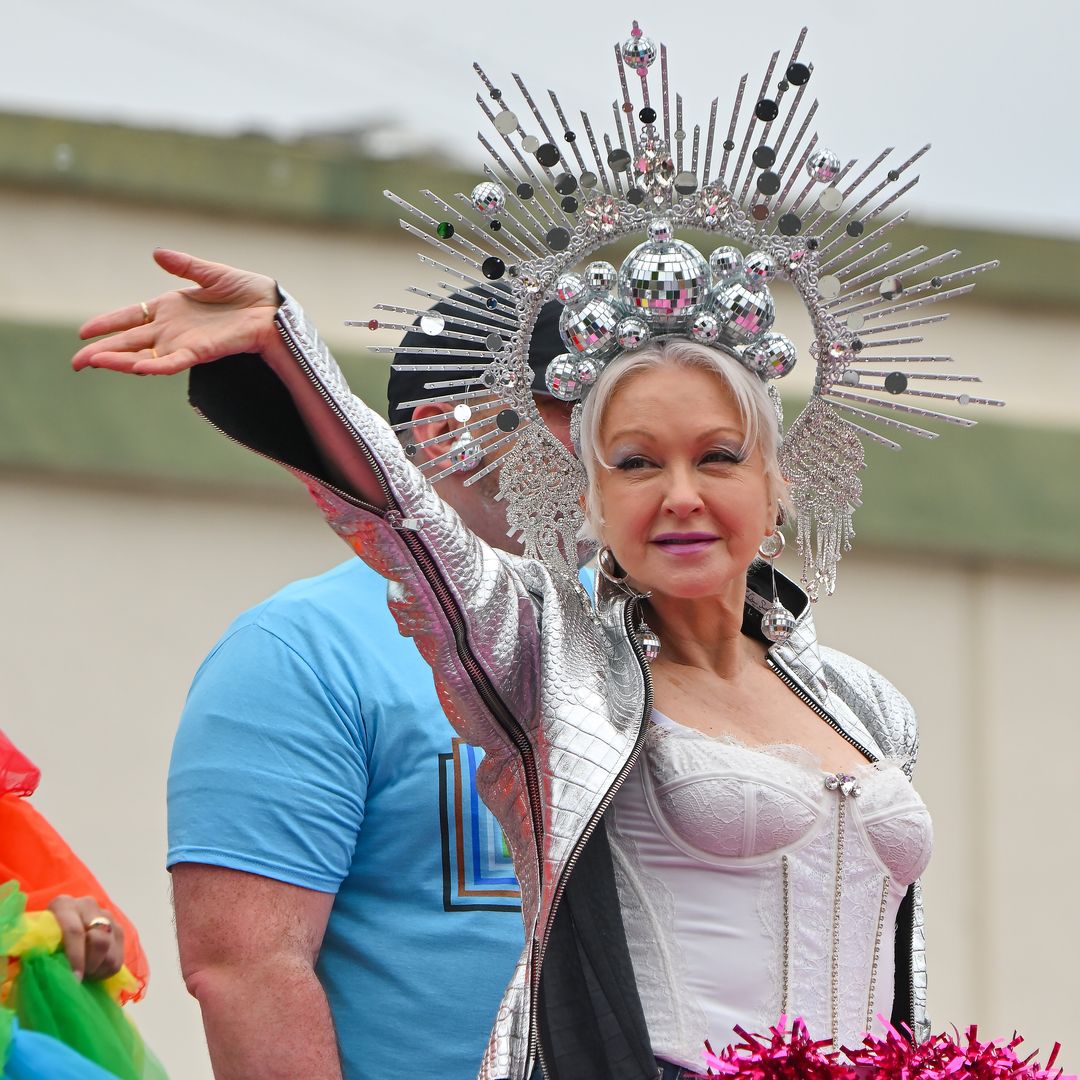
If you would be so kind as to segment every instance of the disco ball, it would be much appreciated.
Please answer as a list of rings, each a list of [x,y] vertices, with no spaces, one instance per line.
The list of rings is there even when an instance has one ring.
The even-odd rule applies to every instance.
[[[490,181],[485,181],[475,186],[470,197],[472,203],[479,212],[488,215],[493,215],[502,209],[506,201],[506,194],[501,185]]]
[[[702,312],[696,316],[690,327],[690,334],[693,339],[703,344],[710,345],[716,341],[720,332],[720,325],[716,316],[709,312]]]
[[[673,237],[674,231],[670,219],[662,217],[651,219],[647,226],[647,233],[650,240],[660,242],[670,241]]]
[[[710,283],[709,267],[703,256],[689,244],[677,239],[663,242],[646,241],[631,252],[620,267],[618,278],[619,297],[624,306],[646,320],[653,331],[673,330],[696,315],[706,299]]]
[[[743,262],[743,268],[747,277],[750,281],[762,284],[770,280],[775,276],[776,268],[774,260],[767,252],[755,251],[748,254]]]
[[[577,303],[585,300],[591,295],[592,290],[581,275],[572,272],[561,275],[555,282],[554,289],[557,297],[564,305]]]
[[[713,283],[720,284],[743,270],[743,256],[739,250],[730,246],[723,246],[714,250],[709,257],[709,265],[713,275]]]
[[[587,266],[583,273],[586,284],[596,293],[606,292],[610,291],[617,281],[617,271],[612,263],[604,261],[595,261]]]
[[[614,332],[621,315],[607,297],[595,297],[579,309],[565,307],[560,316],[559,328],[563,341],[571,352],[599,358],[607,358],[619,347]]]
[[[793,343],[782,334],[770,332],[763,335],[756,341],[744,347],[741,352],[743,362],[763,378],[768,379],[779,378],[788,374],[794,368],[797,358],[797,352]]]
[[[648,340],[651,335],[647,323],[642,319],[636,316],[628,316],[618,323],[615,333],[619,347],[624,350],[631,350],[637,348]]]
[[[712,310],[721,323],[723,336],[735,344],[750,343],[767,331],[772,325],[775,318],[775,306],[770,292],[765,287],[755,287],[738,281],[716,289],[712,303]]]
[[[549,362],[545,374],[545,382],[550,393],[559,400],[568,401],[574,401],[580,397],[581,387],[577,377],[579,358],[565,353],[556,356]]]
[[[656,59],[657,53],[656,46],[649,37],[638,31],[624,40],[621,47],[621,54],[625,64],[637,71],[650,67]]]
[[[573,376],[578,385],[580,394],[587,392],[595,382],[601,370],[601,365],[593,357],[581,356],[576,363]]]
[[[813,152],[807,160],[806,169],[811,178],[820,182],[828,183],[834,180],[838,175],[841,163],[838,155],[829,149],[821,148]]]

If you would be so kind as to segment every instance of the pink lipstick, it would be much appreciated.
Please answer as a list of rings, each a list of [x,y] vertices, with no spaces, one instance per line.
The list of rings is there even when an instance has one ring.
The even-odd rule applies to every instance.
[[[666,552],[674,555],[685,556],[701,553],[709,548],[719,538],[714,534],[699,532],[665,532],[654,537],[651,542]]]

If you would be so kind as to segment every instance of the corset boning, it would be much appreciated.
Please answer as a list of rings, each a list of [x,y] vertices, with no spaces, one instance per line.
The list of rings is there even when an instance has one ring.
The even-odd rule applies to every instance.
[[[691,1067],[699,1066],[705,1037],[717,1048],[733,1040],[733,1024],[764,1032],[782,1014],[804,1017],[814,1037],[854,1046],[868,1028],[880,1029],[875,1016],[892,1011],[895,917],[906,888],[923,872],[931,854],[932,832],[927,809],[897,764],[886,762],[861,768],[853,778],[831,778],[808,752],[796,747],[753,748],[676,725],[657,715],[640,761],[616,796],[609,819],[621,903],[636,977],[656,1054]]]

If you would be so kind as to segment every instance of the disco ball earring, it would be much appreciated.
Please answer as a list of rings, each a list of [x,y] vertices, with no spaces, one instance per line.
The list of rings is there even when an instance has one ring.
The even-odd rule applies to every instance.
[[[454,441],[451,453],[456,472],[461,473],[473,472],[483,461],[483,452],[466,425]]]
[[[785,537],[778,527],[773,533],[767,535],[759,546],[758,555],[769,563],[772,579],[773,602],[762,618],[761,627],[763,635],[772,643],[781,643],[787,640],[795,629],[796,621],[794,616],[779,600],[777,592],[775,568],[775,560],[785,549]]]

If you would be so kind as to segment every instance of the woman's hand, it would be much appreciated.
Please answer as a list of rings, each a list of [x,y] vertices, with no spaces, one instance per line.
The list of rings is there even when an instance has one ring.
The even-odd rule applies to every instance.
[[[178,277],[194,282],[195,286],[165,293],[151,300],[93,317],[79,331],[80,339],[109,335],[80,349],[71,360],[76,371],[89,366],[137,374],[172,374],[237,353],[260,353],[281,345],[272,319],[280,301],[275,282],[269,277],[206,261],[169,249],[156,249],[153,257],[159,266]]]
[[[73,972],[78,979],[102,980],[116,974],[124,963],[124,929],[90,897],[75,898],[65,895],[56,897],[49,905],[49,909],[57,919],[62,933],[63,947]]]

